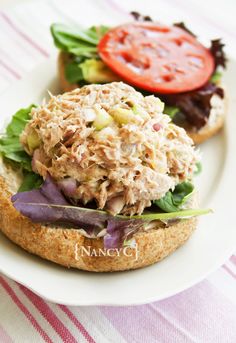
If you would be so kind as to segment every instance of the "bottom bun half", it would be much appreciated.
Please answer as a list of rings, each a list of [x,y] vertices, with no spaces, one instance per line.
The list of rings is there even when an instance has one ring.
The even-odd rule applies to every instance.
[[[11,196],[16,192],[19,182],[19,175],[3,164],[1,162],[0,171],[0,230],[13,242],[30,253],[37,255],[45,259],[67,267],[71,267],[83,270],[97,272],[107,272],[127,270],[141,268],[152,264],[161,260],[173,252],[187,241],[196,227],[197,219],[193,218],[179,221],[167,227],[162,224],[158,224],[152,230],[136,232],[133,237],[136,243],[133,247],[126,247],[119,250],[113,250],[105,251],[103,244],[103,238],[88,238],[80,234],[79,230],[60,227],[55,227],[33,223],[27,218],[21,215],[13,206],[11,202]]]

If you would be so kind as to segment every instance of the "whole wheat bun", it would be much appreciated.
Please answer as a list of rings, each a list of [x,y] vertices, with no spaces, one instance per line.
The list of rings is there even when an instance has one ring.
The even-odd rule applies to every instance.
[[[223,116],[219,116],[213,125],[204,127],[200,130],[194,130],[190,127],[192,126],[187,125],[184,127],[190,137],[191,137],[195,144],[200,144],[207,140],[218,133],[224,125],[225,115],[221,115]],[[71,91],[77,88],[78,88],[78,84],[71,84],[66,80],[65,75],[65,66],[70,60],[70,55],[65,52],[60,52],[58,56],[58,72],[59,78],[60,88],[62,92],[66,92]],[[225,114],[227,111],[227,98],[225,98]]]
[[[119,256],[89,256],[80,254],[76,259],[75,247],[95,250],[99,253],[99,248],[103,248],[103,238],[88,238],[82,235],[75,229],[71,229],[60,227],[57,228],[33,223],[27,218],[21,215],[13,206],[11,202],[11,196],[17,192],[22,176],[0,160],[0,229],[10,240],[29,252],[56,263],[65,266],[93,272],[108,272],[135,269],[150,265],[161,260],[170,254],[187,241],[196,227],[197,221],[196,217],[179,221],[167,227],[161,223],[146,232],[139,232],[134,235],[138,249],[138,258],[136,259],[135,249],[127,248],[126,253]]]
[[[214,136],[223,128],[225,119],[225,115],[221,115],[223,116],[218,116],[215,122],[214,121],[214,125],[209,126],[205,126],[200,130],[197,131],[193,130],[188,126],[184,127],[187,133],[192,139],[195,144],[198,145],[206,141],[210,138]],[[225,114],[226,112],[226,99],[225,101]]]

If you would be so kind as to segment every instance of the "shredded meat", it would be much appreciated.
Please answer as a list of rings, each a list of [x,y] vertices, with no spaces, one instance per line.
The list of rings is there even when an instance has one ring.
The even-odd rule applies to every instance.
[[[99,209],[107,209],[113,214],[121,213],[128,214],[142,213],[145,208],[151,205],[151,201],[163,197],[169,189],[173,189],[176,184],[192,177],[197,158],[191,140],[183,129],[176,126],[170,122],[169,116],[162,114],[163,106],[159,99],[153,96],[145,97],[131,87],[121,82],[115,82],[104,85],[90,85],[59,96],[52,96],[47,104],[32,110],[32,117],[21,136],[21,141],[26,151],[31,153],[27,143],[27,137],[32,131],[37,132],[41,143],[34,155],[33,162],[34,169],[45,178],[48,172],[56,181],[60,182],[67,177],[75,180],[77,185],[72,199],[85,204],[95,200]],[[93,115],[97,106],[108,112],[112,109],[117,108],[130,109],[134,104],[146,115],[145,119],[137,114],[134,121],[122,125],[113,120],[110,124],[99,131],[93,127],[92,122],[97,115]]]

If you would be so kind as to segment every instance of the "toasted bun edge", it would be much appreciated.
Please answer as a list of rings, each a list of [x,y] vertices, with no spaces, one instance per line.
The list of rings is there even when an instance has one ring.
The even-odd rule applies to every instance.
[[[101,250],[104,251],[102,238],[88,238],[82,235],[78,230],[59,227],[55,228],[31,222],[29,219],[21,215],[13,206],[11,200],[12,193],[9,189],[9,185],[5,176],[0,176],[0,230],[13,242],[28,252],[39,256],[45,259],[67,267],[71,267],[83,270],[95,272],[107,272],[127,270],[141,268],[152,264],[161,260],[169,255],[186,242],[193,232],[197,224],[197,219],[193,218],[182,220],[167,227],[157,227],[144,232],[138,232],[134,236],[136,242],[137,250],[130,248],[121,251],[120,256],[112,250],[110,255],[99,255]]]

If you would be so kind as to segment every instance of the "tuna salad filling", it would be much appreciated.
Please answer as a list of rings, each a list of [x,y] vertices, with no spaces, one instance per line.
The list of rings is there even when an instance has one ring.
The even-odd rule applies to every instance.
[[[159,99],[153,96],[145,96],[120,81],[104,85],[89,85],[62,95],[50,96],[49,102],[39,106],[32,105],[16,112],[6,129],[6,133],[0,136],[0,153],[6,166],[14,171],[19,182],[9,185],[12,192],[12,203],[17,210],[32,221],[57,229],[62,227],[78,230],[81,234],[91,238],[104,236],[104,244],[106,248],[123,246],[137,231],[163,227],[179,220],[208,213],[208,209],[194,208],[192,176],[200,169],[198,155],[185,131],[171,122],[170,117],[162,113],[164,105]]]
[[[48,173],[59,184],[63,192],[77,204],[87,205],[91,202],[95,202],[98,209],[104,209],[113,215],[120,214],[130,215],[141,214],[145,208],[151,206],[152,201],[160,199],[170,190],[174,190],[176,185],[192,178],[198,157],[192,146],[192,142],[183,129],[172,124],[169,117],[162,113],[164,105],[159,99],[153,96],[145,97],[131,87],[120,82],[103,85],[90,85],[59,96],[52,96],[48,104],[33,109],[31,113],[32,118],[23,131],[20,140],[26,152],[32,156],[32,164],[33,170],[45,179]]]

